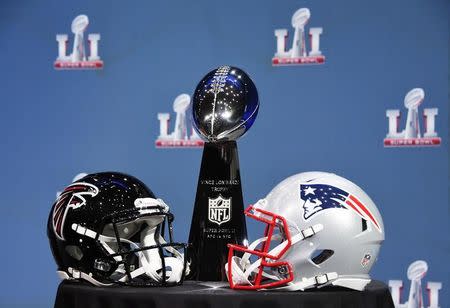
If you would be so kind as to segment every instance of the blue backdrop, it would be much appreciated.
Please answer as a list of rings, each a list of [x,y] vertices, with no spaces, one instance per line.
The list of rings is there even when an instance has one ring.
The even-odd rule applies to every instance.
[[[191,93],[205,73],[221,64],[229,64],[243,68],[252,76],[259,90],[261,104],[258,118],[249,133],[239,141],[241,171],[245,204],[251,203],[264,196],[282,179],[297,172],[315,170],[335,172],[359,184],[377,204],[384,218],[386,237],[379,260],[371,274],[378,280],[403,279],[407,288],[406,269],[410,262],[419,259],[427,260],[430,268],[425,280],[444,282],[440,294],[441,308],[449,305],[449,236],[448,88],[449,2],[444,0],[314,1],[100,1],[4,1],[0,3],[1,112],[0,128],[3,133],[0,158],[3,173],[0,179],[2,197],[0,211],[2,236],[0,294],[0,307],[52,307],[58,282],[46,235],[46,220],[57,190],[61,190],[79,172],[114,170],[130,173],[140,178],[171,205],[176,216],[175,235],[178,240],[187,240],[201,156],[200,149],[164,150],[154,148],[154,141],[159,133],[158,112],[172,112],[172,100],[180,93]],[[439,107],[435,128],[443,140],[439,148],[383,149],[383,141],[388,129],[385,109],[403,109],[403,96],[414,87],[423,87],[426,94],[424,107]],[[325,65],[301,67],[271,67],[271,59],[276,49],[275,28],[287,28],[290,32],[288,47],[292,44],[291,15],[300,7],[309,7],[312,14],[308,27],[324,27],[320,48],[327,59]],[[101,33],[99,53],[106,65],[102,71],[55,71],[52,65],[57,55],[56,33],[69,33],[71,50],[73,36],[70,31],[70,22],[78,14],[87,14],[91,20],[87,33]],[[250,225],[249,236],[254,239],[261,231]]]

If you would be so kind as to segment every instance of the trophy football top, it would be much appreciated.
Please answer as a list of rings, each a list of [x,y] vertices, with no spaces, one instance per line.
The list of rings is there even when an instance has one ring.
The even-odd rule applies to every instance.
[[[293,27],[296,28],[300,27],[300,28],[305,26],[305,25],[308,21],[311,15],[310,10],[307,8],[301,8],[294,13],[292,17],[292,21],[291,22]]]
[[[192,109],[193,123],[195,128],[201,137],[210,142],[220,141],[235,140],[244,135],[252,125],[257,115],[259,106],[259,102],[257,90],[253,82],[247,74],[239,68],[228,66],[220,66],[220,67],[208,73],[199,83],[196,88],[193,98],[193,105]]]
[[[187,94],[181,94],[177,96],[173,103],[173,108],[175,112],[185,112],[188,108],[190,104],[190,96]]]
[[[423,102],[425,95],[424,90],[421,88],[414,88],[405,95],[404,104],[406,108],[416,108]]]
[[[89,23],[89,19],[88,18],[86,15],[78,15],[73,21],[71,27],[72,32],[75,34],[82,32],[85,30]]]
[[[407,272],[407,276],[409,280],[418,280],[422,278],[426,273],[428,269],[428,266],[426,262],[421,260],[420,260],[413,262],[408,268]]]

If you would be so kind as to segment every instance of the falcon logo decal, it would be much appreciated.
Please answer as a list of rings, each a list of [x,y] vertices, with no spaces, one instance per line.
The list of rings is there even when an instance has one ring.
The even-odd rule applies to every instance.
[[[54,231],[56,235],[59,239],[64,240],[63,231],[64,224],[67,213],[70,209],[76,209],[86,204],[86,200],[83,196],[89,196],[93,197],[97,195],[99,191],[97,187],[91,184],[87,183],[79,182],[81,183],[74,183],[70,185],[60,194],[55,203],[53,211],[53,215],[52,219]]]

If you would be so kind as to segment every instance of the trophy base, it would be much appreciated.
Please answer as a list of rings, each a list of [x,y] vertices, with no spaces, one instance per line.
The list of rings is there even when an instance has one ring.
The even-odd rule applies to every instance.
[[[204,147],[190,232],[189,237],[188,260],[191,264],[191,273],[187,278],[191,280],[208,281],[226,281],[225,265],[228,260],[228,243],[243,245],[247,238],[239,165],[236,141],[228,141],[214,143],[206,142]]]
[[[321,64],[325,64],[325,56],[321,55],[319,56],[297,57],[293,58],[289,57],[282,58],[284,57],[274,57],[272,60],[272,65],[275,66],[279,66],[300,65]]]
[[[200,140],[172,140],[156,139],[155,144],[156,148],[200,148],[204,146],[204,141]]]
[[[70,61],[66,61],[56,60],[54,63],[54,68],[59,70],[80,69],[102,69],[104,65],[102,60],[90,61],[78,61],[74,62]]]
[[[441,143],[441,138],[439,137],[432,137],[430,138],[406,138],[408,139],[402,138],[385,138],[384,141],[384,147],[420,147],[435,146],[439,146]]]

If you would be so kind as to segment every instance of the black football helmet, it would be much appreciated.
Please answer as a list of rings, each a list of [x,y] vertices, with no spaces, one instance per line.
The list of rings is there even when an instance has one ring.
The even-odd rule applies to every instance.
[[[172,223],[174,216],[170,213],[168,205],[161,199],[157,199],[150,189],[135,177],[115,172],[104,172],[87,175],[67,186],[54,203],[48,219],[47,232],[52,252],[58,267],[58,273],[62,279],[82,279],[101,286],[117,284],[152,286],[167,286],[181,284],[188,269],[185,258],[186,244],[173,242],[172,233]],[[167,243],[164,237],[164,233],[168,230],[169,239]]]

